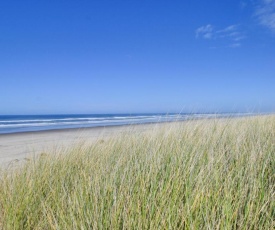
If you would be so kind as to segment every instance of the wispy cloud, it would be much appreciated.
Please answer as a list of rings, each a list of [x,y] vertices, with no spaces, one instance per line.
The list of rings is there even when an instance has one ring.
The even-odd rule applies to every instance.
[[[231,40],[236,42],[245,39],[245,37],[244,33],[240,30],[240,26],[238,25],[231,25],[221,30],[218,30],[216,33],[218,38],[227,38]]]
[[[256,16],[258,17],[259,23],[268,28],[274,32],[275,32],[275,0],[260,0],[259,6],[257,7],[256,12]]]
[[[195,33],[197,39],[201,38],[204,39],[219,40],[223,40],[230,44],[228,47],[232,47],[237,48],[235,47],[240,47],[241,45],[240,41],[246,38],[244,34],[241,30],[239,25],[231,25],[224,28],[219,29],[215,29],[214,25],[208,24],[208,25],[202,26],[196,29]]]
[[[196,38],[202,37],[206,39],[210,39],[213,38],[213,34],[214,28],[212,25],[208,24],[209,25],[199,27],[196,31]]]

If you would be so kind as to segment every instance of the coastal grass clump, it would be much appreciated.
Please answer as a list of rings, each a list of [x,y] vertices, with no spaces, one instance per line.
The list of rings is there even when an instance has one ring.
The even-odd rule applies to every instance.
[[[0,177],[0,228],[7,229],[274,229],[275,225],[275,116],[260,116],[258,117],[196,120],[184,122],[156,125],[153,130],[144,132],[127,131],[121,135],[104,141],[100,140],[90,145],[78,145],[65,153],[44,153],[14,170],[2,170]]]

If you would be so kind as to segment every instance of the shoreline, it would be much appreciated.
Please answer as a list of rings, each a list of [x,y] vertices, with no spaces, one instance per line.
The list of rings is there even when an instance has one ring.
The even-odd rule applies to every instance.
[[[59,133],[66,132],[75,131],[79,130],[84,131],[84,130],[101,129],[105,129],[117,127],[130,127],[146,125],[163,124],[167,123],[180,122],[185,121],[183,120],[181,121],[174,121],[156,122],[141,123],[127,124],[109,125],[96,126],[88,127],[84,127],[66,128],[56,128],[44,130],[28,131],[17,132],[7,133],[0,133],[0,139],[4,136],[8,136],[28,134],[44,133],[57,132],[61,132]]]

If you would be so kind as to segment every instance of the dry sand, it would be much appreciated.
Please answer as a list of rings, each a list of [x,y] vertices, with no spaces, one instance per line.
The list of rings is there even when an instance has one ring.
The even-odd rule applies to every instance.
[[[44,152],[50,153],[51,152],[55,152],[59,150],[64,150],[70,147],[75,144],[84,142],[87,143],[91,143],[99,139],[105,139],[126,131],[129,130],[133,131],[142,132],[154,128],[157,124],[141,124],[143,125],[121,126],[101,127],[78,129],[70,129],[58,130],[46,131],[32,132],[9,134],[0,134],[0,167],[5,167],[17,164],[23,162],[31,157]]]

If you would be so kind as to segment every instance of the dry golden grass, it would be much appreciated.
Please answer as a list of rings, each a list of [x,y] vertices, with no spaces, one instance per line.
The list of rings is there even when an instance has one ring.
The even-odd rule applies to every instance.
[[[261,117],[203,120],[197,120],[156,126],[155,130],[144,133],[135,133],[130,131],[106,141],[99,141],[91,146],[77,146],[65,154],[44,154],[40,157],[32,160],[12,172],[3,170],[1,174],[0,193],[0,222],[3,229],[275,229],[275,116],[262,116]]]

